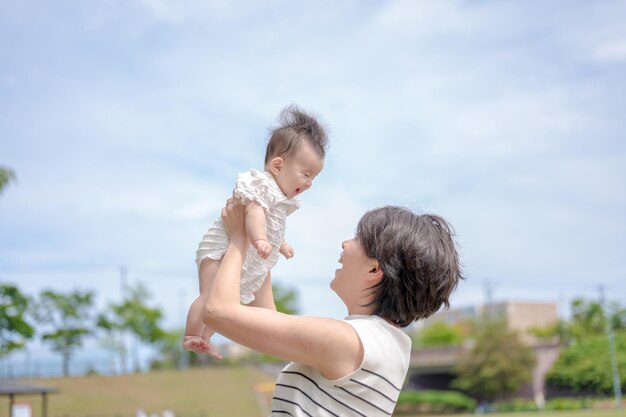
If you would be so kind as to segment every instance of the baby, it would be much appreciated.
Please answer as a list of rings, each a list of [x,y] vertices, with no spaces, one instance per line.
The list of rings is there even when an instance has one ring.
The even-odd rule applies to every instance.
[[[233,195],[246,206],[246,231],[251,244],[243,263],[240,287],[240,301],[245,304],[275,309],[270,282],[270,271],[277,263],[279,253],[289,260],[295,252],[284,240],[286,217],[301,206],[297,196],[311,187],[313,180],[323,168],[327,141],[326,131],[315,118],[294,106],[284,108],[279,117],[279,126],[272,130],[266,151],[264,171],[251,170],[238,175]],[[209,341],[214,331],[202,324],[202,312],[210,282],[214,279],[221,260],[228,246],[228,238],[220,216],[200,241],[196,254],[199,276],[200,294],[190,307],[187,318],[183,348],[221,360],[221,356]]]

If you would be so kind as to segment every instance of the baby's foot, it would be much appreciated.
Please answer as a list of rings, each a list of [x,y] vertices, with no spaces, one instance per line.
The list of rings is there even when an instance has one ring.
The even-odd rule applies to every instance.
[[[183,343],[183,349],[187,350],[192,351],[199,354],[204,354],[208,348],[209,344],[199,336],[184,336]]]
[[[198,354],[204,354],[220,361],[223,357],[219,353],[215,347],[208,341],[199,336],[184,336],[183,343],[183,348],[186,350],[192,351]]]
[[[218,352],[216,348],[207,340],[205,341],[204,341],[207,347],[203,354],[205,354],[218,360],[219,360],[223,359],[222,355]]]

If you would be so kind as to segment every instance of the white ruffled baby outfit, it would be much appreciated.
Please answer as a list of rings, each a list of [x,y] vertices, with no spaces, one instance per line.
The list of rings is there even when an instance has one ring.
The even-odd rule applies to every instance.
[[[284,194],[273,177],[269,172],[252,169],[249,171],[238,174],[233,196],[246,205],[253,201],[257,202],[265,211],[267,240],[271,244],[272,248],[270,255],[265,259],[258,255],[256,248],[250,246],[243,262],[240,286],[240,299],[243,304],[247,304],[254,300],[254,294],[262,285],[268,273],[278,262],[280,245],[284,242],[284,236],[286,224],[286,217],[300,207],[300,201],[296,198],[288,199]],[[196,253],[196,261],[198,268],[204,258],[221,260],[228,247],[228,238],[221,217],[219,217],[208,230],[199,243]]]

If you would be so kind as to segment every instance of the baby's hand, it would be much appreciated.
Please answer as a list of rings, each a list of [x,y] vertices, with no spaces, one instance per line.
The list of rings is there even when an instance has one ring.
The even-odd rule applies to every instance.
[[[279,250],[280,253],[287,259],[289,259],[294,256],[294,251],[292,247],[286,243],[283,242]]]
[[[264,239],[259,239],[254,242],[254,246],[257,250],[258,254],[264,259],[267,259],[271,252],[272,248],[271,244],[266,240]]]

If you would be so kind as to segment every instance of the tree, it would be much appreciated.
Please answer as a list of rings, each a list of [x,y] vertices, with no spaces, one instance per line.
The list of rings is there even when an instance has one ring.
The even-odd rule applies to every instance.
[[[530,380],[536,360],[533,350],[523,344],[517,332],[509,330],[504,322],[496,321],[486,321],[479,325],[474,345],[469,353],[458,363],[458,378],[453,382],[453,386],[466,392],[482,400],[493,400],[515,392],[525,383]]]
[[[421,330],[415,337],[416,346],[425,347],[459,346],[463,341],[463,336],[460,330],[457,326],[451,325],[443,321],[436,321],[429,326]]]
[[[607,334],[599,334],[597,335],[589,335],[564,349],[550,371],[546,376],[546,382],[548,386],[560,389],[570,389],[576,392],[593,392],[599,394],[612,394],[613,385]],[[620,370],[621,386],[626,389],[626,346],[626,330],[616,331],[615,338],[618,368]]]
[[[572,317],[570,325],[570,333],[575,339],[579,339],[589,335],[600,334],[604,334],[606,327],[606,321],[602,305],[598,301],[580,299],[576,299],[571,303]]]
[[[51,329],[42,333],[42,341],[50,345],[52,351],[62,354],[63,366],[63,372],[65,376],[69,375],[69,363],[74,352],[82,345],[83,339],[92,333],[89,314],[94,302],[94,293],[90,291],[74,291],[67,294],[57,293],[51,290],[45,290],[40,293],[39,298],[35,306],[35,317],[39,323]]]
[[[557,322],[543,327],[534,326],[527,329],[528,333],[546,342],[556,341],[568,346],[572,339],[570,331],[570,324],[564,320],[558,320]]]
[[[277,311],[287,314],[298,314],[299,310],[298,305],[298,296],[297,291],[291,288],[288,288],[276,283],[272,283],[272,288],[273,296]]]
[[[0,284],[0,357],[4,357],[14,350],[22,348],[27,340],[33,337],[34,333],[34,329],[25,319],[29,303],[29,298],[22,294],[16,286],[8,284]]]
[[[617,331],[622,330],[626,330],[626,308],[622,307],[618,302],[613,302],[609,304],[608,315],[612,328]]]
[[[3,190],[9,182],[10,182],[16,179],[15,174],[11,169],[3,167],[0,167],[0,194],[1,194]]]
[[[151,369],[160,369],[177,368],[187,361],[191,364],[198,357],[195,353],[183,350],[182,345],[182,341],[184,334],[184,328],[179,328],[165,331],[162,337],[156,345],[157,345],[160,356],[151,362]]]
[[[150,307],[146,304],[150,296],[148,290],[142,283],[138,283],[135,287],[129,287],[127,297],[118,304],[113,303],[108,305],[108,310],[98,316],[97,325],[111,335],[116,334],[120,342],[117,346],[117,349],[120,354],[122,372],[126,372],[126,344],[124,340],[124,333],[131,333],[135,338],[135,370],[139,371],[138,343],[143,342],[149,344],[154,344],[161,340],[166,334],[160,326],[160,322],[162,318],[162,313],[160,309]]]
[[[600,303],[593,300],[575,299],[571,305],[572,317],[568,327],[572,337],[567,347],[561,351],[559,357],[545,378],[548,385],[554,388],[607,394],[611,392],[613,388],[611,363],[609,357],[609,342],[606,332],[608,323],[614,331],[618,369],[620,370],[621,385],[626,386],[626,352],[626,310],[617,302],[608,303],[606,311]]]

